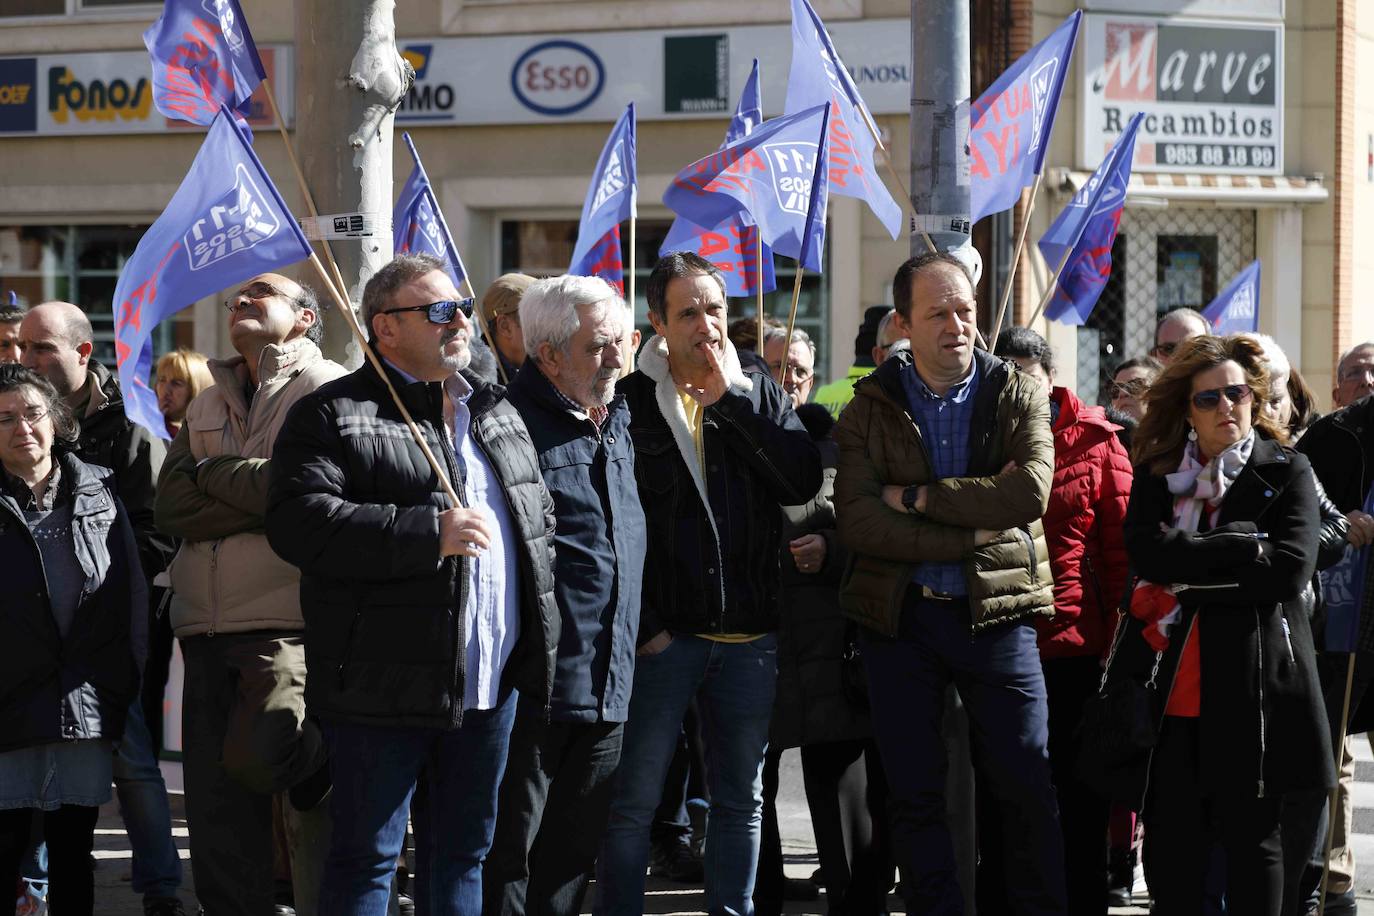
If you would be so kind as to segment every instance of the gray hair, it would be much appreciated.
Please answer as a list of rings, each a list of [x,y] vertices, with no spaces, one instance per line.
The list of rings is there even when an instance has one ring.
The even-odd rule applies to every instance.
[[[808,347],[814,360],[816,353],[816,347],[814,342],[804,330],[795,327],[791,334],[789,348],[791,343],[803,343]],[[764,342],[765,346],[773,341],[787,338],[787,331],[783,328],[769,328],[765,333]]]
[[[374,336],[372,325],[373,318],[390,306],[394,294],[404,286],[436,270],[444,270],[444,263],[431,255],[400,255],[378,270],[368,281],[364,289],[362,300],[363,319],[370,338]]]
[[[1255,341],[1261,348],[1270,373],[1271,383],[1276,382],[1281,378],[1285,381],[1291,374],[1291,364],[1285,353],[1274,338],[1267,334],[1256,332],[1246,332],[1240,335]]]
[[[325,304],[320,301],[312,288],[304,284],[298,284],[301,293],[292,299],[292,306],[294,311],[299,312],[305,309],[309,309],[315,314],[315,320],[305,331],[303,336],[318,346],[322,345],[324,335],[323,320]]]
[[[566,352],[570,342],[581,326],[578,307],[597,305],[609,301],[624,318],[625,304],[614,288],[602,278],[569,275],[534,281],[519,299],[520,321],[525,352],[529,357],[537,359],[540,345],[547,344],[557,351]]]
[[[896,315],[898,314],[895,308],[891,308],[883,317],[879,322],[875,335],[875,346],[880,346],[886,348],[892,346],[892,343],[884,344],[885,335],[895,322]]]
[[[1344,365],[1349,358],[1357,351],[1367,348],[1374,348],[1374,341],[1366,341],[1353,346],[1341,353],[1337,363],[1336,372],[1336,378],[1338,383],[1343,381],[1344,376],[1343,371]]]

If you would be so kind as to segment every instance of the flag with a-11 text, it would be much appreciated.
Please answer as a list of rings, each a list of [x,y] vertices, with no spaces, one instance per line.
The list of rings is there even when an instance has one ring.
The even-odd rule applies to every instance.
[[[969,136],[971,217],[974,222],[1017,205],[1023,189],[1041,172],[1083,14],[1076,9],[1057,29],[1014,63],[972,104]]]
[[[1046,318],[1079,327],[1086,322],[1110,276],[1112,265],[1112,252],[1127,194],[1137,133],[1144,114],[1137,113],[1094,173],[1059,215],[1038,243],[1039,249],[1052,270],[1059,269],[1054,293],[1045,310]]]
[[[670,183],[663,200],[671,210],[700,224],[719,223],[744,210],[762,233],[763,241],[780,254],[798,261],[809,270],[821,271],[823,258],[826,208],[828,199],[829,121],[831,106],[827,103],[810,110],[766,121],[747,136],[684,168]]]
[[[262,273],[309,258],[311,251],[306,238],[227,108],[222,107],[179,189],[159,217],[145,233],[120,274],[113,297],[115,348],[125,412],[129,419],[166,438],[166,426],[148,381],[152,365],[152,332],[159,322],[206,296]]]
[[[166,0],[160,18],[142,35],[151,58],[153,101],[157,109],[167,117],[208,126],[216,117],[221,105],[247,115],[247,102],[266,74],[238,0]]]
[[[679,215],[672,224],[660,249],[660,256],[676,251],[694,252],[721,270],[726,284],[726,295],[734,297],[754,296],[758,291],[769,292],[776,288],[772,252],[762,241],[750,217],[742,211],[722,222],[706,228]],[[749,135],[762,121],[759,81],[759,63],[756,58],[727,131],[722,148]]]
[[[612,230],[616,230],[614,263],[620,263],[618,228],[620,223],[635,216],[637,196],[636,155],[636,119],[634,103],[630,103],[613,127],[601,152],[584,203],[577,237],[568,274],[584,276],[599,276],[623,289],[623,269],[619,276],[611,276],[611,260],[608,249],[612,242],[609,237]]]
[[[1261,269],[1261,261],[1257,259],[1244,268],[1213,301],[1202,310],[1202,314],[1212,323],[1215,335],[1222,336],[1258,330],[1258,318]]]

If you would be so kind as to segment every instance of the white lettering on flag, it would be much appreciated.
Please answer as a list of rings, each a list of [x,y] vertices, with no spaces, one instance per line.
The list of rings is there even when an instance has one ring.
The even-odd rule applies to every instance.
[[[1030,83],[1033,107],[1032,116],[1033,121],[1032,136],[1028,152],[1033,152],[1039,148],[1042,137],[1042,128],[1048,109],[1047,102],[1052,89],[1059,61],[1056,57],[1048,61],[1031,74]]]
[[[236,166],[236,186],[197,221],[183,237],[192,272],[203,269],[241,251],[247,250],[276,233],[281,225],[266,199],[242,163]]]
[[[797,141],[792,142],[764,144],[765,159],[769,164],[770,176],[780,208],[786,212],[805,217],[808,208],[818,144]]]
[[[591,212],[595,213],[608,201],[626,188],[627,184],[623,163],[623,143],[618,141],[612,150],[591,208]]]

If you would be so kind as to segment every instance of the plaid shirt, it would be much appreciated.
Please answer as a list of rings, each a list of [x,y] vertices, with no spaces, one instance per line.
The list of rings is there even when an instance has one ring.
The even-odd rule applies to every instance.
[[[919,376],[913,364],[904,368],[900,376],[912,413],[922,437],[936,479],[966,476],[969,463],[969,448],[974,399],[979,381],[976,360],[967,377],[950,388],[943,398],[931,391]],[[925,563],[918,565],[913,575],[913,582],[944,594],[961,596],[968,594],[962,563]]]

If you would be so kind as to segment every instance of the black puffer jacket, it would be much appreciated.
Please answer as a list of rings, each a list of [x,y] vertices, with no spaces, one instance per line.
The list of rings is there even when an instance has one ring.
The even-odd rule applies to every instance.
[[[139,569],[137,549],[128,517],[115,493],[109,470],[88,465],[73,455],[57,453],[60,470],[58,503],[72,505],[74,548],[85,577],[82,598],[66,638],[61,637],[49,603],[47,579],[39,550],[14,495],[0,484],[0,581],[4,582],[0,613],[0,643],[6,658],[0,669],[0,751],[70,740],[104,738],[117,741],[123,733],[127,711],[137,692],[147,641],[147,585]]]
[[[450,503],[377,373],[369,365],[319,388],[292,407],[274,448],[265,528],[273,550],[302,570],[301,596],[308,668],[307,705],[313,716],[372,725],[455,728],[461,725],[465,682],[463,615],[469,578],[467,558],[440,558],[438,514]],[[503,684],[513,685],[548,709],[561,624],[553,590],[553,503],[542,480],[530,436],[518,413],[502,398],[504,390],[470,376],[472,432],[505,490],[508,510],[521,539],[515,549],[519,571],[520,639],[503,673]],[[440,384],[409,383],[389,369],[393,384],[460,493],[462,480],[443,415],[443,393]]]
[[[1315,488],[1306,457],[1257,437],[1251,457],[1224,498],[1216,527],[1200,535],[1171,528],[1174,501],[1164,479],[1138,467],[1125,524],[1126,543],[1134,571],[1148,581],[1192,586],[1178,594],[1184,611],[1159,665],[1152,696],[1157,714],[1162,717],[1187,631],[1198,626],[1201,658],[1201,751],[1199,773],[1204,793],[1236,792],[1252,797],[1333,786],[1335,778],[1327,720],[1317,675],[1312,636],[1300,596],[1312,576],[1318,552],[1320,522]],[[1157,658],[1142,636],[1140,620],[1129,617],[1108,677],[1132,677],[1147,684]],[[1118,800],[1139,801],[1146,788],[1146,761],[1119,782]],[[1169,791],[1169,787],[1149,782],[1150,791]],[[1257,554],[1256,532],[1267,534]]]

